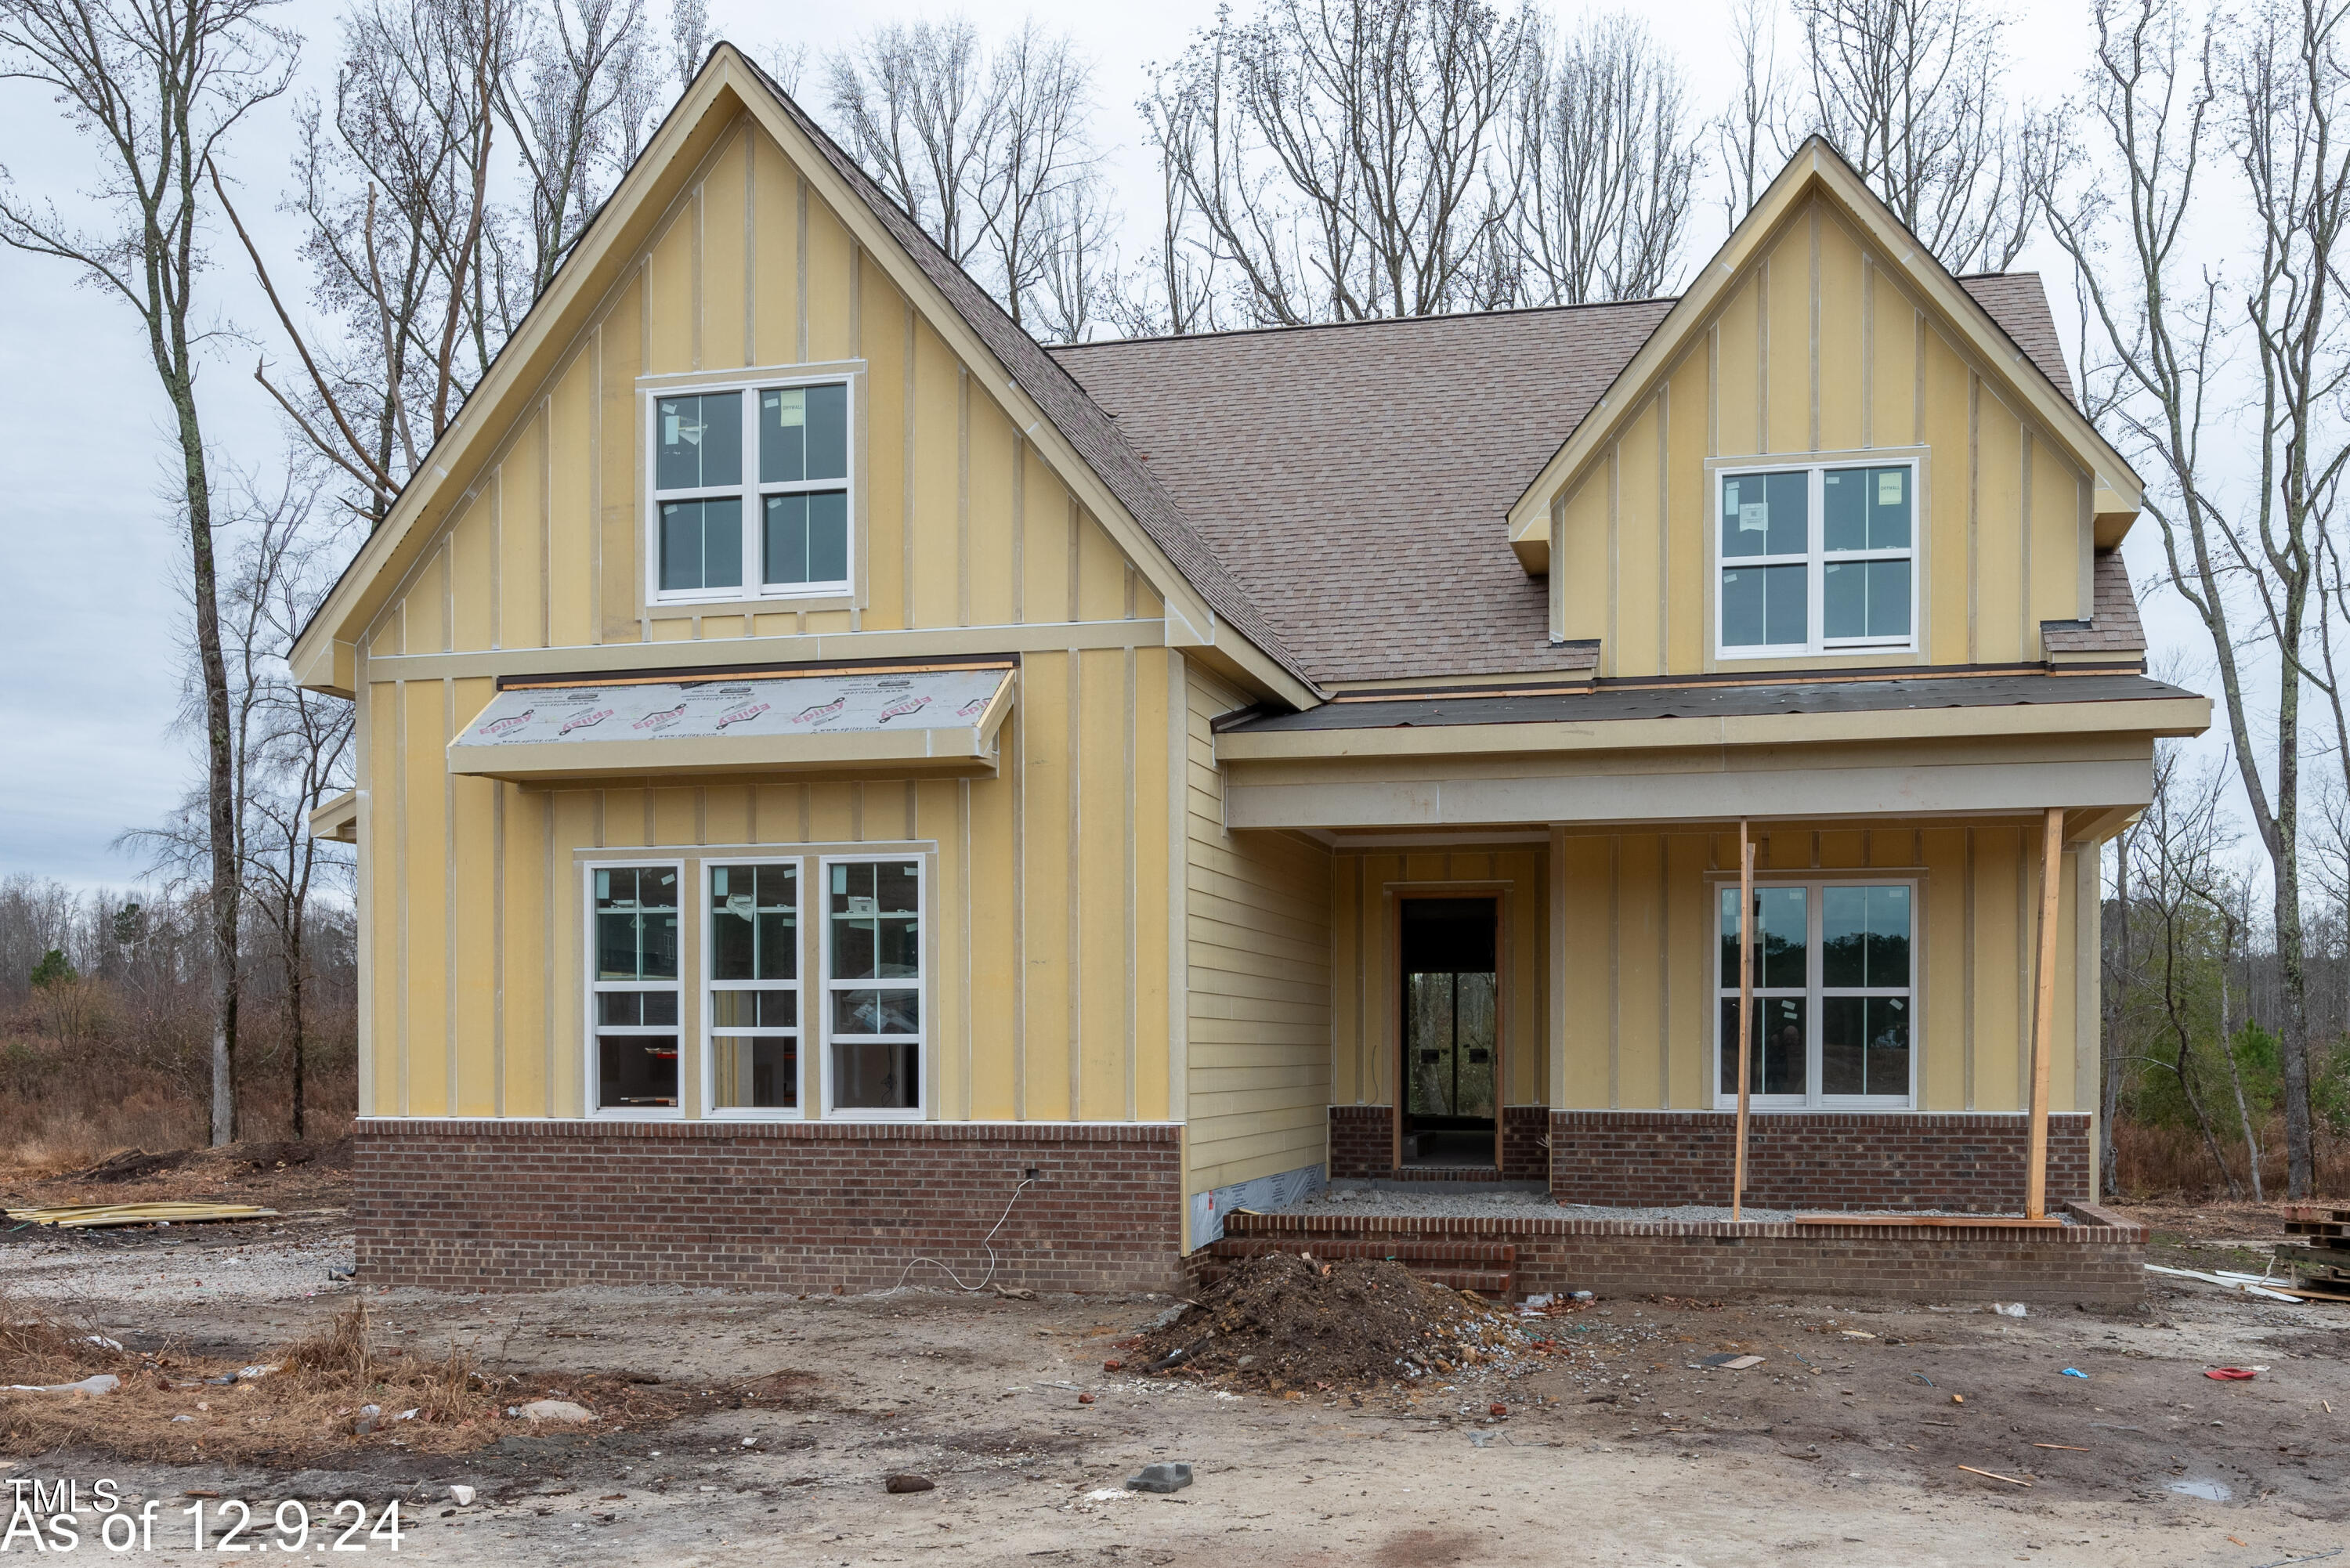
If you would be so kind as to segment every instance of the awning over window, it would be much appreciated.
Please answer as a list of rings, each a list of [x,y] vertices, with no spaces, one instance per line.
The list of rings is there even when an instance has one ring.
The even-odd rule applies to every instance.
[[[509,681],[446,749],[452,773],[528,781],[622,776],[744,774],[781,772],[983,774],[995,770],[995,734],[1012,706],[1014,671],[1010,660],[701,675],[615,674],[596,681]]]

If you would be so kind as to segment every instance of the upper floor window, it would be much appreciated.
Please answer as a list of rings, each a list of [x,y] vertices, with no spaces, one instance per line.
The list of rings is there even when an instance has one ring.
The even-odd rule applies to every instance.
[[[845,380],[818,383],[660,394],[650,399],[652,478],[650,579],[656,602],[846,593],[850,587],[850,388]]]
[[[1862,466],[1813,466],[1726,472],[1718,475],[1718,653],[1723,657],[1767,657],[1914,647],[1916,620],[1915,526],[1916,463],[1906,462]]]

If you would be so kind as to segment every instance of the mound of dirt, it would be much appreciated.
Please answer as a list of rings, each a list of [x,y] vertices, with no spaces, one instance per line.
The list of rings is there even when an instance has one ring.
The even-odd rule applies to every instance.
[[[63,1173],[51,1179],[110,1183],[138,1180],[179,1169],[195,1158],[195,1151],[187,1149],[153,1153],[132,1147],[118,1150],[87,1169]]]
[[[1304,1253],[1274,1253],[1241,1261],[1175,1323],[1145,1334],[1134,1358],[1154,1375],[1196,1375],[1278,1393],[1289,1388],[1341,1388],[1413,1380],[1506,1357],[1523,1345],[1523,1337],[1503,1312],[1472,1295],[1419,1280],[1397,1262],[1373,1260],[1318,1261]]]

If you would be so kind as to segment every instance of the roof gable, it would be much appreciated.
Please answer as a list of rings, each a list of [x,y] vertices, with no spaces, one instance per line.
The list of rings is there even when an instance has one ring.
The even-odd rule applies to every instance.
[[[2142,482],[2074,405],[2045,301],[2030,274],[1960,281],[1939,264],[1825,140],[1809,138],[1594,407],[1571,431],[1508,510],[1508,539],[1529,572],[1549,569],[1551,501],[1569,489],[1642,407],[1656,386],[1694,345],[1730,292],[1784,225],[1814,199],[1830,206],[1865,238],[1891,275],[1926,303],[2013,400],[2061,443],[2083,470],[2095,475],[2098,544],[2112,545],[2138,508]]]
[[[356,639],[465,501],[503,437],[570,355],[576,338],[659,224],[676,192],[723,137],[747,114],[762,127],[972,372],[973,376],[1166,600],[1170,644],[1195,649],[1295,704],[1315,699],[1293,655],[1099,408],[768,78],[731,45],[720,44],[659,128],[381,524],[366,543],[295,646],[293,667],[305,686],[349,692]]]

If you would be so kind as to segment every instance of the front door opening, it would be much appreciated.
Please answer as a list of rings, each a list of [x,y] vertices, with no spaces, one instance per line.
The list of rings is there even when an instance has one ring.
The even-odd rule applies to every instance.
[[[1402,992],[1401,1160],[1406,1165],[1494,1168],[1496,1158],[1496,940],[1498,900],[1488,898],[1409,898],[1399,900]]]

